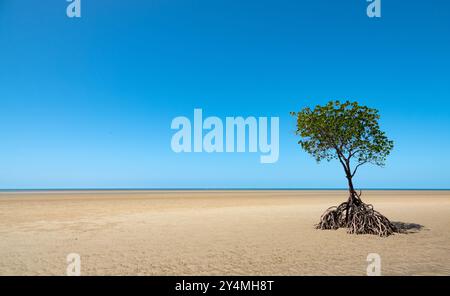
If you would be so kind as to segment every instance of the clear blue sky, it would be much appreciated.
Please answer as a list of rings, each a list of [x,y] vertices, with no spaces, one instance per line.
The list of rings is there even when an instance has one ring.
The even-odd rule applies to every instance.
[[[337,162],[318,164],[298,146],[294,135],[295,121],[288,113],[333,99],[350,99],[379,109],[382,116],[381,126],[395,142],[395,147],[384,168],[366,166],[361,169],[355,180],[356,186],[375,188],[450,188],[450,0],[382,0],[382,19],[370,19],[365,15],[366,0],[290,0],[226,0],[152,0],[148,1],[82,0],[82,19],[68,19],[65,13],[67,3],[63,0],[44,1],[0,0],[0,188],[7,188],[210,187],[346,187],[345,177]],[[175,154],[170,147],[172,118],[182,115],[192,116],[193,108],[202,108],[205,116],[280,116],[280,158],[276,164],[259,164],[259,154],[250,153],[238,154]]]

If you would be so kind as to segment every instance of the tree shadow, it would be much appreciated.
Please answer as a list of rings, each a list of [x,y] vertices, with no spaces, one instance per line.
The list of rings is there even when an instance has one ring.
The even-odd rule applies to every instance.
[[[420,231],[425,229],[425,226],[420,224],[412,223],[408,223],[396,221],[393,221],[392,224],[403,233],[416,233]]]

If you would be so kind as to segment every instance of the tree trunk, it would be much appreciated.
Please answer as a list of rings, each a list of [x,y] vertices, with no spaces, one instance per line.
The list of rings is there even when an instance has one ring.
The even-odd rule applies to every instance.
[[[349,197],[347,202],[346,213],[346,220],[348,224],[351,219],[352,214],[350,211],[353,205],[359,205],[359,203],[360,203],[353,185],[351,173],[347,172],[347,176],[349,191]]]
[[[348,184],[349,188],[350,197],[352,197],[355,193],[354,187],[353,184],[351,175],[347,175]]]

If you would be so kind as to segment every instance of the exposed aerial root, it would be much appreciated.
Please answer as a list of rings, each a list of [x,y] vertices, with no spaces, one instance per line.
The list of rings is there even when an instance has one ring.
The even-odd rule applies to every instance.
[[[356,202],[348,203],[350,202],[345,202],[336,207],[336,206],[328,208],[321,217],[319,222],[316,226],[317,229],[331,229],[335,230],[339,228],[347,228],[347,232],[351,234],[371,234],[384,237],[401,232],[399,229],[384,216],[377,211],[374,210],[372,205],[363,203],[359,198],[359,195],[355,194]]]

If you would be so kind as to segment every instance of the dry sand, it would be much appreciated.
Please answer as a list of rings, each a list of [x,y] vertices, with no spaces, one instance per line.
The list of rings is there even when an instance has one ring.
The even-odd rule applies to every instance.
[[[81,255],[81,275],[365,275],[367,253],[379,253],[382,259],[382,275],[450,275],[450,191],[363,191],[363,199],[392,220],[425,225],[421,231],[384,238],[367,235],[348,235],[345,230],[331,231],[315,230],[313,226],[324,210],[345,200],[346,191],[134,191],[72,192],[0,192],[0,275],[64,275],[66,271],[66,255],[73,252]]]

